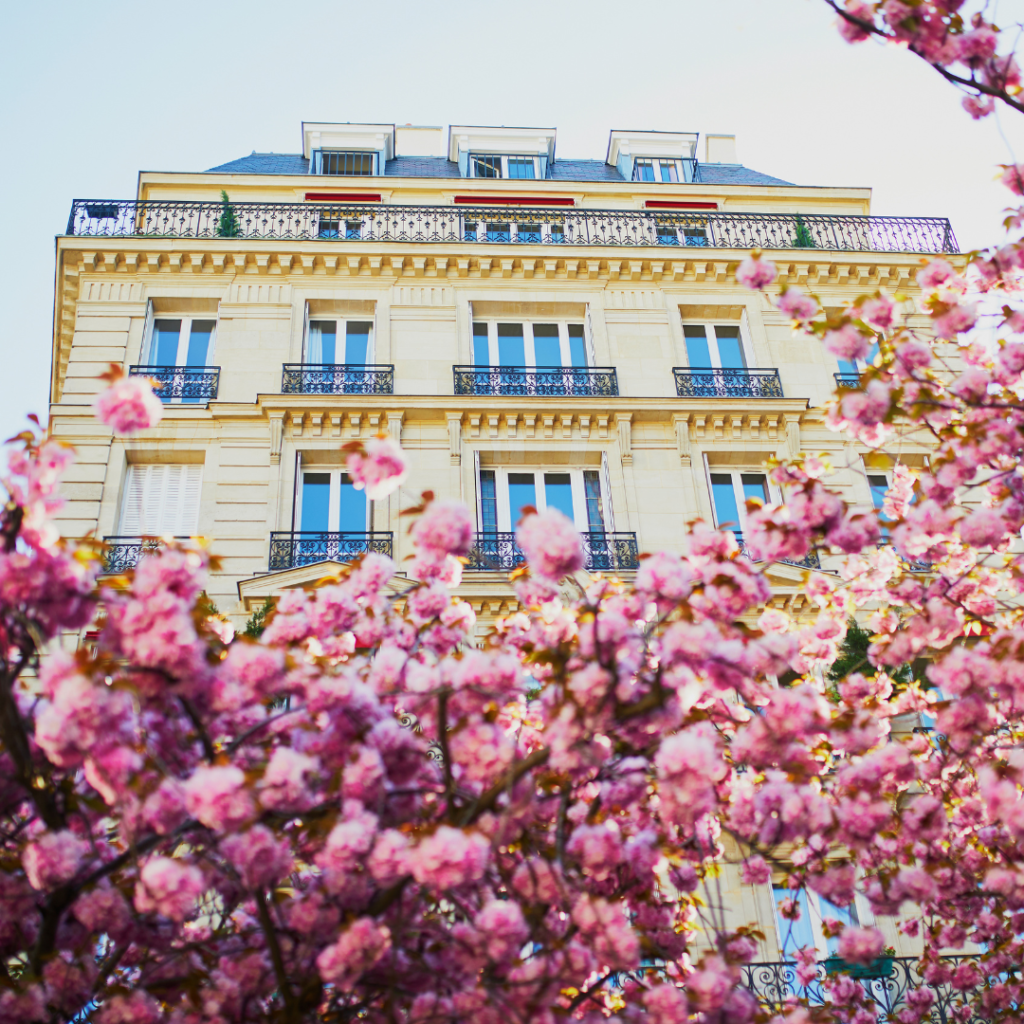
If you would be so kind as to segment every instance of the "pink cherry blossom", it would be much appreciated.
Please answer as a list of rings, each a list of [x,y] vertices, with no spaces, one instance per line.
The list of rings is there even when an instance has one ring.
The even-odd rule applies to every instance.
[[[197,900],[205,889],[203,874],[199,868],[184,861],[163,856],[153,856],[143,864],[136,887],[134,900],[136,909],[141,913],[155,912],[179,922],[191,915]]]
[[[542,513],[527,515],[516,529],[516,540],[525,555],[532,571],[544,579],[556,581],[582,568],[584,564],[582,541],[572,522],[562,513],[556,509],[549,509]]]
[[[482,835],[443,825],[432,835],[421,841],[407,853],[411,872],[419,883],[439,889],[449,889],[479,880],[486,868],[489,857],[489,845]]]
[[[93,405],[94,412],[99,420],[113,429],[116,434],[131,435],[154,426],[162,419],[163,405],[154,393],[149,379],[139,376],[121,376],[95,397]]]
[[[837,23],[840,34],[847,43],[855,43],[863,41],[870,37],[870,31],[858,24],[843,17],[839,17]],[[857,19],[870,25],[874,24],[874,10],[872,5],[862,0],[846,0],[845,9],[848,14]]]
[[[1000,180],[1012,192],[1017,195],[1024,195],[1024,164],[1006,166]]]
[[[48,832],[27,845],[23,857],[23,865],[30,883],[36,890],[47,891],[55,888],[75,877],[90,851],[89,844],[68,829],[55,832]]]
[[[776,303],[777,307],[795,321],[801,322],[813,319],[819,311],[820,307],[816,299],[808,295],[799,287],[791,286],[782,293]]]
[[[753,290],[759,290],[773,283],[777,276],[777,269],[772,262],[764,259],[758,254],[752,254],[740,263],[736,271],[736,279],[738,284]]]
[[[883,293],[865,300],[860,305],[861,318],[871,326],[881,331],[889,330],[893,326],[895,318],[895,306],[891,298]]]
[[[407,478],[409,469],[407,457],[399,444],[389,437],[375,437],[368,440],[363,447],[363,452],[353,452],[348,455],[346,466],[356,489],[365,489],[367,499],[372,501],[379,500],[394,492]]]
[[[430,503],[424,512],[416,521],[411,532],[414,543],[421,554],[442,561],[449,555],[466,555],[473,545],[473,521],[466,507],[456,502],[434,502]]]
[[[827,351],[838,359],[852,361],[866,358],[869,352],[869,339],[853,323],[847,323],[838,329],[828,332],[823,339],[824,346]]]
[[[351,991],[363,973],[376,965],[391,949],[391,937],[389,929],[383,925],[377,925],[371,918],[363,917],[357,919],[338,939],[334,944],[325,948],[317,958],[317,966],[323,979],[327,982],[336,986],[343,992]]]
[[[212,830],[233,830],[251,818],[254,809],[251,795],[245,787],[245,775],[239,768],[232,766],[204,766],[198,768],[184,784],[186,805],[190,814]]]
[[[849,963],[860,964],[868,964],[880,956],[885,945],[884,937],[878,929],[846,926],[840,938],[838,950],[840,956]]]

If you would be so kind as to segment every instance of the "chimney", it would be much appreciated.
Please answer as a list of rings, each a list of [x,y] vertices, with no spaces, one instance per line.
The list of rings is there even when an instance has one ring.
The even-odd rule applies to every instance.
[[[709,163],[730,164],[737,164],[736,135],[708,134],[705,136],[706,142],[706,155],[705,162]]]

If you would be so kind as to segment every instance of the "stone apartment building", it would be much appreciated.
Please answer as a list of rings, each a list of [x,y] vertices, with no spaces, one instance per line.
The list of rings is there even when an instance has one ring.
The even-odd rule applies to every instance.
[[[563,159],[556,151],[556,129],[304,123],[299,154],[255,153],[200,172],[142,172],[133,200],[76,200],[57,248],[50,424],[78,452],[63,521],[65,535],[107,537],[111,571],[132,566],[156,536],[203,536],[220,562],[209,597],[239,625],[282,590],[307,585],[363,550],[386,551],[401,565],[412,554],[402,509],[418,504],[422,490],[466,502],[477,517],[478,541],[458,592],[476,609],[481,630],[517,605],[506,575],[518,561],[513,532],[522,505],[556,506],[572,518],[586,539],[588,573],[630,574],[641,552],[676,548],[686,525],[698,518],[742,532],[745,497],[778,498],[762,464],[768,456],[829,451],[849,500],[871,507],[887,487],[887,464],[825,428],[823,407],[839,383],[856,384],[859,367],[838,365],[818,344],[802,339],[767,299],[736,284],[735,267],[753,246],[777,262],[782,280],[812,289],[831,307],[878,287],[912,294],[923,254],[957,252],[948,220],[871,217],[868,188],[797,186],[740,165],[733,136],[611,130],[604,159]],[[116,439],[91,416],[90,404],[110,361],[164,382],[165,415],[157,428],[136,439]],[[342,445],[386,430],[409,451],[413,470],[399,494],[372,503],[347,480]],[[772,893],[728,885],[728,912],[764,928],[766,960],[780,957]],[[805,573],[829,569],[816,562],[771,569],[778,602],[799,612]],[[907,445],[900,458],[921,465],[926,451]],[[811,938],[825,951],[819,925]]]

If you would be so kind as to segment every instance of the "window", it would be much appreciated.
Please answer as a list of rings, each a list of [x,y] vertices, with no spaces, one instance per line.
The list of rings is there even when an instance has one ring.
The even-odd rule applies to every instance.
[[[183,317],[174,319],[159,318],[154,320],[149,347],[148,364],[152,366],[171,367],[179,366],[204,367],[208,365],[212,352],[217,321],[210,319],[197,319]]]
[[[202,464],[129,464],[125,484],[119,531],[122,536],[191,536],[197,532],[202,469]]]
[[[875,359],[879,353],[879,346],[877,341],[872,344],[866,360],[853,361],[844,359],[838,359],[839,372],[841,376],[850,378],[853,380],[858,380],[862,371],[873,364]]]
[[[821,959],[834,954],[838,951],[838,937],[825,937],[822,925],[824,918],[831,918],[851,926],[860,926],[861,917],[856,902],[842,908],[816,892],[805,889],[793,890],[781,885],[773,885],[776,924],[779,946],[784,960],[793,960],[795,951],[803,947],[811,947],[817,950]],[[780,904],[787,898],[792,898],[800,908],[800,917],[796,921],[782,917],[778,910]]]
[[[313,150],[310,173],[325,175],[373,175],[376,171],[376,153],[368,151],[347,151]]]
[[[717,528],[731,528],[737,537],[737,541],[741,541],[746,519],[746,501],[754,497],[767,505],[771,500],[766,475],[761,473],[733,470],[726,472],[709,472],[709,478]]]
[[[739,370],[746,369],[748,364],[744,345],[739,325],[684,324],[684,333],[689,367],[694,369],[717,368]]]
[[[305,364],[310,365],[366,365],[371,362],[373,329],[373,322],[366,321],[326,320],[318,319],[309,321]]]
[[[540,177],[537,157],[531,156],[491,155],[471,155],[469,159],[469,176],[479,178],[534,179]]]
[[[678,182],[680,178],[678,160],[668,159],[659,160],[651,158],[638,158],[634,160],[633,173],[633,180],[639,182]]]
[[[361,240],[364,230],[367,226],[361,218],[355,219],[343,219],[339,217],[332,216],[332,211],[326,211],[320,215],[318,234],[318,238],[353,240]]]
[[[365,533],[368,528],[368,505],[364,490],[356,490],[348,473],[340,470],[302,470],[297,520],[301,532],[348,532]]]
[[[529,243],[552,243],[557,244],[565,242],[565,230],[564,221],[548,222],[482,222],[467,220],[464,225],[464,239],[471,242],[482,241],[506,243],[510,242]]]
[[[473,362],[475,366],[527,367],[531,368],[562,367],[586,368],[588,363],[584,324],[567,322],[545,323],[508,323],[475,321],[473,325]]]
[[[528,505],[541,511],[555,507],[573,521],[577,529],[585,533],[600,533],[606,530],[607,497],[602,486],[602,474],[596,469],[517,469],[498,468],[481,470],[479,474],[480,526],[485,534],[512,531]]]

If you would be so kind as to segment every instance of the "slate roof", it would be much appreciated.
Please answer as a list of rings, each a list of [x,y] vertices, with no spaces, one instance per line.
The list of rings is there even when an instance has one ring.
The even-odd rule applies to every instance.
[[[307,175],[309,161],[300,154],[254,153],[209,169],[209,172],[278,175]],[[444,157],[398,157],[386,162],[385,176],[436,178],[460,178],[458,165]],[[558,159],[551,168],[550,180],[581,182],[623,180],[617,169],[598,159]],[[788,185],[793,183],[735,164],[704,164],[699,164],[701,182],[712,184],[769,185]]]

